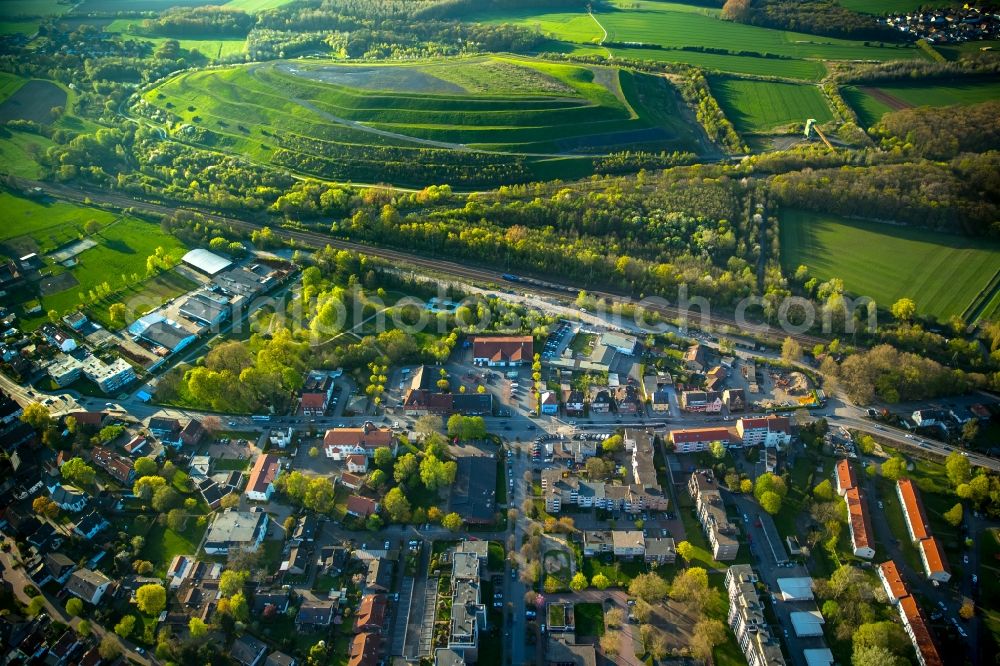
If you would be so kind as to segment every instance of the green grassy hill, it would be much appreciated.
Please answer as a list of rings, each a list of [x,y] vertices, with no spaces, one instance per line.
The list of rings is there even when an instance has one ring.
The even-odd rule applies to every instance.
[[[664,77],[638,76],[609,67],[568,65],[515,57],[494,56],[406,63],[353,65],[296,61],[180,74],[146,93],[136,112],[167,125],[174,138],[211,148],[238,153],[320,177],[368,182],[375,179],[413,185],[440,182],[490,184],[498,182],[585,175],[593,170],[593,159],[620,150],[695,151],[697,129],[684,120],[677,107],[680,100]],[[410,179],[393,178],[393,165]]]

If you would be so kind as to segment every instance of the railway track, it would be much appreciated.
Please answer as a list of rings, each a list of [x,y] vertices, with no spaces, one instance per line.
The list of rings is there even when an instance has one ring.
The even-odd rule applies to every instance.
[[[147,211],[162,215],[172,215],[179,209],[187,210],[211,220],[248,231],[258,230],[269,225],[275,234],[315,248],[326,246],[363,253],[390,261],[427,269],[458,278],[511,285],[532,294],[566,298],[582,288],[574,285],[562,285],[544,286],[531,280],[510,282],[504,279],[505,273],[499,270],[478,266],[335,238],[321,233],[272,226],[265,223],[249,221],[208,212],[193,207],[171,206],[136,199],[116,193],[97,190],[83,190],[62,184],[16,179],[16,183],[26,191],[36,187],[53,196],[77,202],[88,201],[107,204],[121,209],[128,208]],[[761,333],[767,338],[779,343],[787,336],[810,347],[828,340],[812,335],[777,331]],[[705,321],[714,327],[739,327],[735,319],[726,315],[710,314],[703,318],[700,312],[692,321]],[[627,295],[607,291],[586,289],[589,294],[612,304],[635,304]],[[672,319],[681,315],[679,309],[673,306],[644,304],[643,308],[666,319]]]

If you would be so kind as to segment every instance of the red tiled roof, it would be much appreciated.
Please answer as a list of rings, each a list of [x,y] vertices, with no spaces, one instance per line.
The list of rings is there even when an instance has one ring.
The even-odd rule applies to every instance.
[[[911,532],[916,540],[926,539],[931,536],[927,520],[917,488],[910,479],[903,478],[897,481],[898,493],[902,499],[904,511],[904,519],[908,522]]]
[[[78,425],[99,426],[103,421],[106,415],[105,412],[96,411],[80,411],[69,414],[69,416],[73,416],[76,420]]]
[[[327,430],[324,439],[324,446],[361,446],[367,449],[373,449],[384,446],[390,446],[392,442],[392,431],[388,429],[380,429],[371,423],[366,423],[362,428],[340,428]]]
[[[246,488],[246,492],[253,492],[264,493],[269,485],[273,482],[280,470],[280,464],[277,457],[269,454],[261,454],[258,457],[251,471],[250,477]]]
[[[301,407],[304,409],[321,409],[325,407],[327,397],[325,393],[307,393],[303,392],[301,396]]]
[[[855,549],[872,547],[870,521],[864,496],[858,488],[852,488],[847,491],[846,496],[853,536]]]
[[[677,430],[670,431],[670,441],[676,444],[685,443],[693,443],[720,440],[720,441],[732,439],[732,433],[726,428],[700,428]]]
[[[435,393],[425,389],[409,389],[406,394],[403,405],[404,409],[426,409],[432,411],[440,411],[445,412],[449,411],[453,408],[454,398],[453,394]]]
[[[362,597],[356,618],[355,627],[355,631],[363,631],[367,627],[376,629],[382,626],[385,618],[385,614],[387,607],[387,600],[385,594],[367,594]]]
[[[513,336],[511,337],[476,337],[473,341],[473,359],[488,359],[492,362],[530,362],[533,357],[533,336]]]
[[[948,572],[949,570],[945,557],[944,552],[939,540],[934,535],[920,541],[919,544],[931,573],[942,572]]]
[[[839,488],[846,491],[857,486],[857,482],[854,470],[847,459],[841,459],[836,466],[836,471]]]
[[[341,476],[341,480],[343,484],[353,488],[359,488],[364,482],[363,477],[345,471]]]
[[[927,666],[943,666],[943,662],[922,614],[916,602],[911,595],[900,600],[900,613],[910,628],[915,649],[921,653],[923,663]]]
[[[901,599],[908,596],[909,592],[899,573],[898,569],[893,561],[889,560],[878,565],[884,579],[888,585],[891,596],[897,599]]]
[[[764,429],[773,432],[791,433],[789,418],[774,415],[770,415],[766,417],[760,417],[742,418],[739,422],[744,430],[759,429]]]
[[[380,639],[378,635],[367,633],[358,633],[353,639],[350,646],[348,666],[375,666],[378,660]]]
[[[377,511],[377,504],[374,500],[356,495],[352,495],[348,499],[346,506],[346,511],[361,518],[366,518]]]

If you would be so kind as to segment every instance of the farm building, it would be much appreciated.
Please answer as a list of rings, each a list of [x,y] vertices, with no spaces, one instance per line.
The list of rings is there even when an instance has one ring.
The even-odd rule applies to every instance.
[[[184,263],[207,275],[212,276],[217,274],[231,266],[232,262],[208,250],[202,249],[194,249],[185,254],[182,259]]]

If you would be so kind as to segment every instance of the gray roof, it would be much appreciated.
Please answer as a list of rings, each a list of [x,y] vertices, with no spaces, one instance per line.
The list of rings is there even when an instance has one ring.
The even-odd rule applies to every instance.
[[[178,349],[187,340],[195,337],[193,334],[179,327],[169,324],[165,321],[159,321],[150,325],[141,333],[141,337],[153,343],[166,348],[172,351]]]
[[[199,292],[194,294],[179,308],[179,312],[192,319],[206,323],[212,323],[219,319],[227,309],[229,307],[229,303],[227,299]]]
[[[264,642],[245,634],[234,641],[230,650],[230,656],[239,663],[248,666],[257,661],[267,648],[267,646]]]
[[[392,578],[392,562],[383,558],[375,558],[369,562],[366,580],[366,585],[370,587],[375,586],[388,590],[391,586]]]
[[[479,566],[480,564],[478,556],[472,552],[455,552],[452,557],[453,565],[452,576],[454,580],[462,579],[467,580],[479,580]]]
[[[494,521],[497,468],[496,459],[491,456],[465,456],[457,459],[457,470],[456,479],[452,489],[450,508],[468,522],[490,523]]]
[[[231,266],[232,262],[205,249],[194,249],[185,254],[182,260],[186,263],[209,275],[213,275]]]
[[[266,529],[267,514],[263,512],[249,512],[230,509],[218,515],[210,527],[205,539],[205,545],[219,544],[223,545],[247,543],[255,540],[258,530]]]

